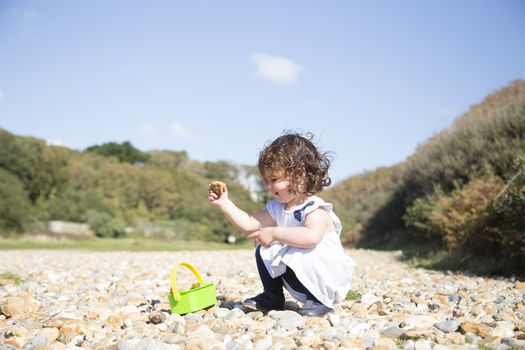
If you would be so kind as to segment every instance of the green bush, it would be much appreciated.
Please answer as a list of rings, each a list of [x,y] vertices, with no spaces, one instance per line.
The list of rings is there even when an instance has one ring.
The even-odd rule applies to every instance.
[[[99,212],[91,210],[86,213],[86,221],[98,237],[107,238],[115,238],[122,237],[126,235],[125,229],[121,221],[115,218],[109,214],[104,212]]]
[[[16,176],[5,170],[0,168],[0,228],[6,229],[23,230],[26,225],[32,217],[32,209],[30,203],[24,190],[23,185]]]
[[[525,167],[519,162],[519,168],[515,175],[498,194],[493,206],[495,214],[489,228],[495,238],[499,240],[506,257],[510,260],[516,261],[518,265],[525,269],[525,206]]]
[[[28,137],[17,137],[1,129],[0,130],[0,167],[8,171],[17,177],[23,185],[26,194],[32,203],[36,203],[39,200],[46,200],[59,191],[67,182],[67,163],[70,151],[61,147],[48,146],[41,140]]]
[[[76,191],[68,187],[46,202],[40,203],[41,208],[39,216],[40,220],[60,220],[76,222],[83,222],[86,218],[86,213],[90,210],[98,212],[111,212],[111,207],[105,200],[99,191],[94,190]]]
[[[480,253],[480,247],[488,248],[488,244],[493,247],[499,238],[493,236],[488,228],[491,224],[495,213],[493,205],[498,192],[502,187],[502,181],[496,177],[490,178],[473,180],[463,187],[454,191],[447,195],[440,190],[436,191],[432,196],[416,199],[411,207],[407,209],[404,219],[407,226],[413,228],[418,232],[426,235],[427,239],[440,239],[449,250],[459,248]]]
[[[440,191],[438,191],[432,195],[421,198],[417,198],[410,207],[408,207],[404,216],[403,217],[404,222],[407,227],[414,229],[415,233],[425,239],[442,241],[444,234],[441,228],[432,220],[433,214],[441,211],[442,209],[438,207],[438,200],[444,194]]]
[[[120,144],[114,142],[104,143],[106,144],[92,146],[86,149],[86,151],[91,152],[97,153],[103,156],[108,157],[116,157],[119,161],[123,162],[127,162],[132,164],[137,163],[143,163],[147,161],[149,157],[149,155],[140,151],[131,145],[131,142],[126,141]]]
[[[205,162],[204,164],[205,176],[209,179],[214,179],[216,180],[221,179],[224,181],[232,180],[236,178],[239,172],[236,166],[226,161],[219,161],[215,162]]]

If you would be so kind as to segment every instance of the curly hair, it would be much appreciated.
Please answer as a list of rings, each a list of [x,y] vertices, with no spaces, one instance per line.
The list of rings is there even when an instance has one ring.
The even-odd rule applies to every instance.
[[[321,153],[312,142],[313,134],[308,132],[304,136],[299,132],[286,132],[264,148],[259,154],[258,169],[260,173],[263,177],[268,170],[277,169],[282,169],[286,176],[290,176],[290,192],[295,193],[301,193],[299,180],[305,175],[304,194],[312,195],[322,190],[324,186],[328,186],[332,183],[328,173],[332,158],[329,152]]]

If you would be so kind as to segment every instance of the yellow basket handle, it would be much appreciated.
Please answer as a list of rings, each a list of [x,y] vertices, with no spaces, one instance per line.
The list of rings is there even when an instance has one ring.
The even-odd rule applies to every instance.
[[[187,262],[181,262],[179,263],[174,265],[172,270],[171,277],[171,284],[173,296],[175,300],[175,301],[179,302],[181,297],[177,287],[176,284],[176,271],[178,266],[181,265],[187,267],[195,276],[199,282],[201,286],[205,284],[200,274],[197,269]]]

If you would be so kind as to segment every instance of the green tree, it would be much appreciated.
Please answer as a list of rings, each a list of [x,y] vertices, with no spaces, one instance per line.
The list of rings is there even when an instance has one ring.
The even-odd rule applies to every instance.
[[[116,157],[119,161],[124,162],[133,163],[143,163],[147,161],[149,157],[149,154],[144,153],[132,146],[130,142],[126,141],[120,144],[114,142],[104,143],[106,144],[92,146],[87,148],[86,151],[91,152],[97,153],[104,156],[109,157]]]
[[[99,212],[91,210],[86,213],[86,221],[98,237],[107,238],[116,238],[120,237],[125,236],[126,233],[122,222],[108,214],[103,212]]]
[[[16,176],[3,169],[0,169],[0,228],[8,229],[21,230],[23,229],[31,217],[31,206],[23,187],[23,185]]]
[[[208,162],[210,161],[204,163],[205,171],[205,176],[210,179],[213,179],[225,181],[231,180],[236,178],[238,174],[238,170],[236,166],[226,161]]]
[[[69,151],[64,148],[46,145],[43,141],[32,138],[27,138],[17,137],[1,129],[0,130],[0,168],[4,168],[16,176],[22,182],[30,200],[34,203],[41,198],[46,200],[60,189],[67,181],[67,164],[69,156]]]

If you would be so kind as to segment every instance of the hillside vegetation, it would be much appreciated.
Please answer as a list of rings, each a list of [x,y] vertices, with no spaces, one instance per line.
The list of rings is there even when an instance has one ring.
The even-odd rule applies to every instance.
[[[219,211],[211,207],[207,201],[207,185],[213,179],[221,179],[228,183],[231,196],[249,210],[259,209],[262,205],[251,200],[250,195],[237,181],[239,167],[224,161],[202,163],[190,160],[185,152],[156,151],[144,153],[136,149],[128,142],[121,144],[110,143],[91,147],[81,152],[62,147],[47,145],[44,141],[30,137],[18,137],[0,128],[0,225],[0,230],[20,233],[38,230],[41,223],[51,220],[59,220],[88,223],[99,237],[120,237],[126,235],[126,226],[143,235],[173,239],[191,239],[223,241],[233,230]]]
[[[456,256],[455,268],[467,267],[479,257],[491,257],[490,272],[515,271],[523,273],[525,267],[525,81],[517,80],[490,95],[457,118],[452,126],[436,134],[418,148],[407,160],[392,167],[384,167],[349,178],[321,194],[333,203],[343,222],[342,242],[364,247],[408,249],[417,243],[416,255],[427,255],[446,252],[441,261],[434,262],[435,266],[445,266]],[[206,197],[207,185],[213,178],[228,182],[231,195],[241,207],[250,212],[263,208],[263,203],[253,201],[248,191],[239,183],[239,176],[256,173],[254,168],[236,166],[224,161],[202,163],[190,160],[185,152],[157,151],[143,153],[129,143],[96,145],[82,152],[49,145],[39,139],[15,136],[0,128],[0,231],[25,232],[37,229],[42,222],[60,220],[88,223],[100,237],[121,237],[131,230],[147,237],[160,237],[179,240],[192,239],[223,241],[233,230],[219,211],[209,205]]]
[[[487,97],[458,118],[451,127],[438,133],[417,148],[416,152],[404,162],[393,167],[380,169],[349,178],[328,191],[325,196],[343,210],[342,217],[346,229],[343,239],[368,247],[396,246],[401,249],[409,242],[421,242],[427,252],[445,250],[461,257],[462,262],[482,256],[495,258],[494,272],[501,270],[525,271],[525,81],[519,80]]]

